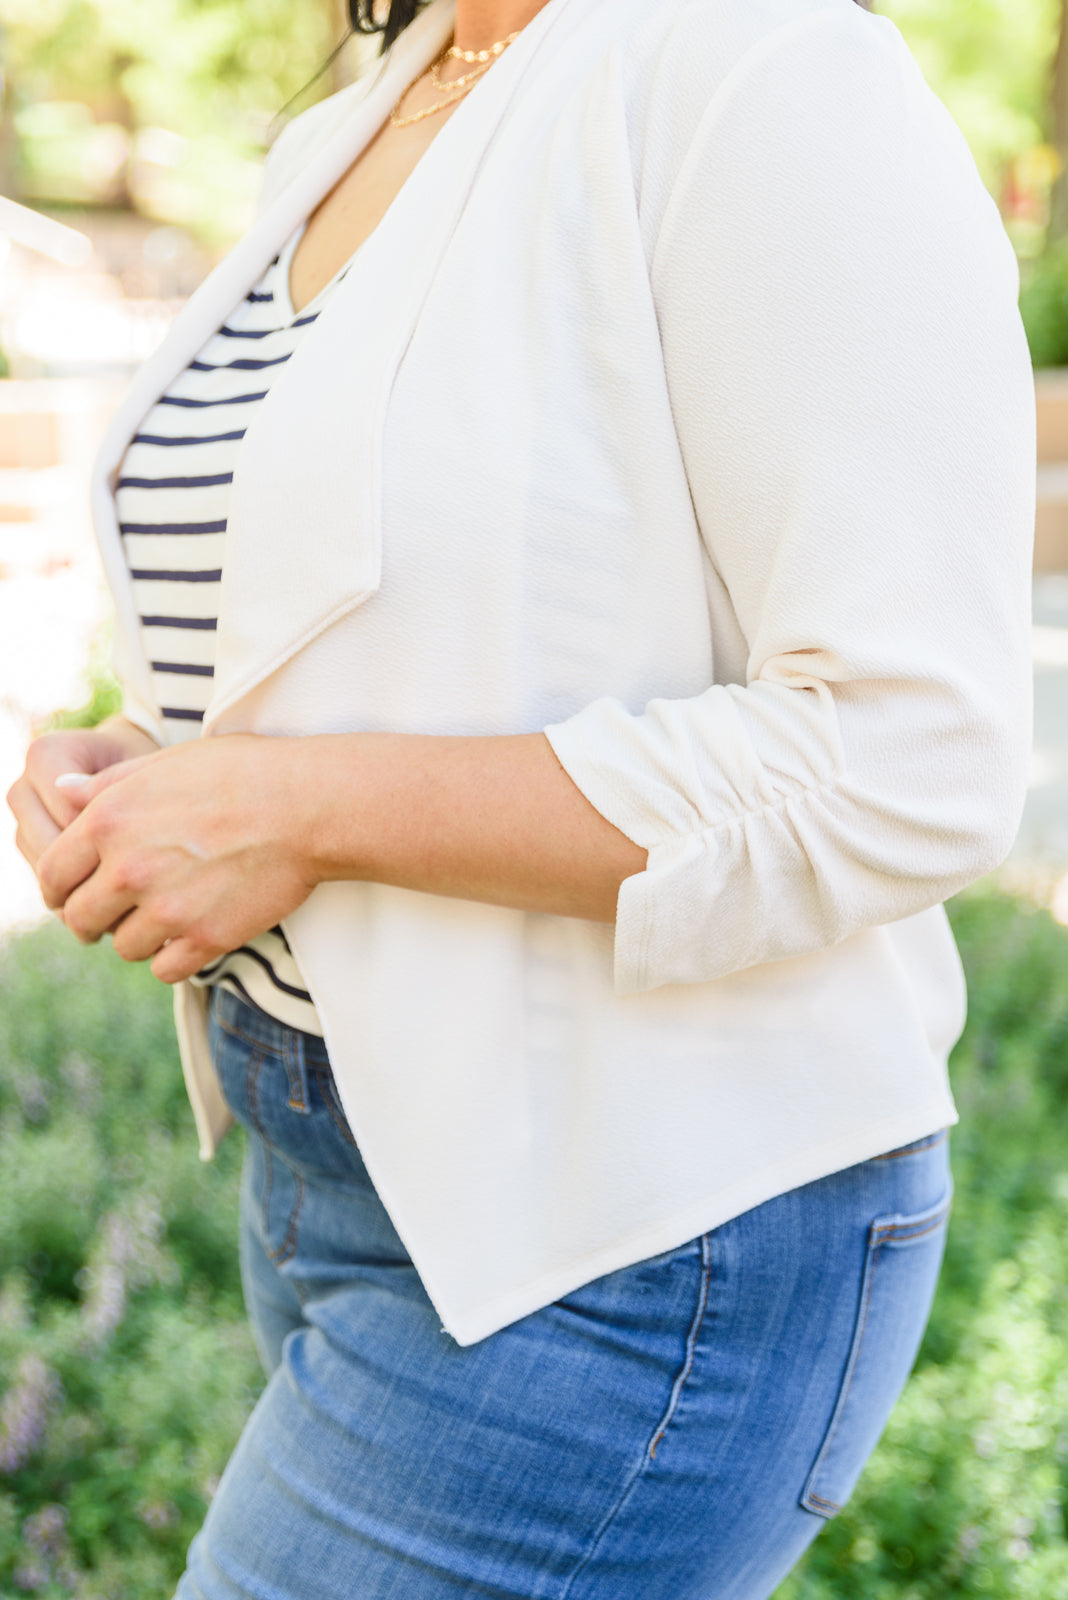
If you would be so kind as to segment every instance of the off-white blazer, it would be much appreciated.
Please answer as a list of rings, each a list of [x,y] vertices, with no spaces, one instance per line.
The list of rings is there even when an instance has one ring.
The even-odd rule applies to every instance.
[[[545,728],[563,765],[596,807],[649,852],[648,869],[623,884],[615,929],[361,883],[320,886],[285,927],[322,1019],[343,1103],[376,1185],[450,1334],[468,1344],[597,1276],[669,1248],[784,1190],[926,1134],[955,1119],[944,1063],[963,1021],[964,986],[940,901],[999,862],[1017,827],[1029,744],[1028,576],[1034,476],[1033,397],[1012,253],[960,135],[927,88],[891,23],[835,0],[551,0],[445,125],[274,388],[245,438],[234,484],[208,735],[377,729],[494,735]],[[351,162],[450,33],[452,0],[435,0],[370,77],[294,121],[271,154],[260,220],[191,299],[121,406],[98,463],[94,508],[118,614],[118,656],[130,715],[152,730],[157,719],[112,508],[113,473],[139,420]],[[206,1048],[202,995],[185,985],[176,996],[182,1053],[205,1156],[229,1122]]]

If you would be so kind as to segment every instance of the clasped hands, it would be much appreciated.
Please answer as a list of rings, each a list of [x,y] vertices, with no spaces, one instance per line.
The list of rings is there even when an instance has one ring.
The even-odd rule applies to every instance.
[[[176,983],[281,921],[321,882],[369,882],[519,910],[612,923],[622,881],[646,868],[647,853],[596,810],[563,769],[544,733],[456,736],[377,732],[281,737],[228,733],[161,750],[130,724],[118,719],[96,729],[47,735],[31,746],[25,772],[7,796],[18,821],[17,843],[37,873],[45,900],[80,939],[91,943],[108,931],[124,960],[148,960],[161,981]],[[56,779],[77,773],[73,787],[57,786]]]
[[[46,735],[31,746],[25,772],[7,795],[18,824],[16,843],[35,871],[45,902],[83,943],[92,943],[111,932],[116,953],[128,961],[150,961],[155,977],[173,984],[279,922],[306,898],[319,879],[302,848],[300,762],[280,759],[283,742],[290,757],[304,741],[231,734],[161,750],[129,723],[116,722],[96,729]]]

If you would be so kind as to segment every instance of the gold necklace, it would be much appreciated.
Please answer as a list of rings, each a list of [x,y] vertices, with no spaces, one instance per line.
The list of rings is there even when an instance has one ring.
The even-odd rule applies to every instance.
[[[432,63],[428,71],[432,84],[442,97],[433,104],[406,116],[400,115],[400,108],[413,85],[400,96],[389,115],[389,125],[398,128],[411,126],[454,105],[468,93],[472,85],[487,71],[489,67],[518,36],[520,29],[482,51],[464,51],[452,44]],[[450,82],[442,82],[439,75],[441,66],[449,57],[477,65],[478,69]]]
[[[449,46],[444,54],[444,58],[455,58],[470,64],[490,62],[502,53],[518,36],[520,30],[516,30],[503,39],[480,51],[463,50],[454,44]]]
[[[446,93],[468,85],[476,80],[487,72],[491,63],[486,63],[477,67],[472,71],[452,80],[442,81],[439,73],[446,57],[440,57],[432,63],[429,72],[429,76],[436,90],[442,93]]]
[[[389,123],[393,128],[402,128],[411,126],[442,111],[461,100],[469,90],[469,86],[447,97],[442,97],[432,104],[406,116],[400,115],[400,107],[409,91],[405,91],[390,112]]]

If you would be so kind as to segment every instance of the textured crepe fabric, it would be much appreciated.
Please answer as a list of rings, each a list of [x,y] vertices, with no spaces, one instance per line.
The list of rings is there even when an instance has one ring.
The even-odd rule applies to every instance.
[[[939,1129],[954,1119],[945,1061],[964,1019],[962,973],[939,901],[999,862],[1013,837],[1025,787],[1029,738],[1029,564],[1034,488],[1033,394],[1011,251],[958,130],[928,90],[892,24],[844,0],[551,0],[444,126],[280,380],[244,442],[230,523],[209,734],[375,730],[496,735],[545,728],[564,767],[597,808],[650,851],[648,869],[623,884],[616,929],[364,884],[323,884],[285,925],[321,1019],[341,1099],[373,1181],[448,1330],[468,1344],[591,1279],[694,1237],[767,1198]],[[259,222],[194,299],[122,410],[100,460],[103,476],[146,408],[381,125],[393,101],[449,38],[452,0],[434,0],[374,76],[295,121],[274,148]],[[229,1118],[207,1051],[202,1001],[186,987],[177,998],[183,1054],[206,1155]],[[129,613],[103,494],[97,512],[120,613],[119,646],[133,714],[152,722],[151,695],[126,644]]]

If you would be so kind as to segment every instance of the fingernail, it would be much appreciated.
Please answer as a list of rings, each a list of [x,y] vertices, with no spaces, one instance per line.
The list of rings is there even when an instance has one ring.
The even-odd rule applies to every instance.
[[[90,782],[92,775],[81,773],[66,773],[58,776],[54,781],[54,786],[58,789],[70,789],[79,787]]]

